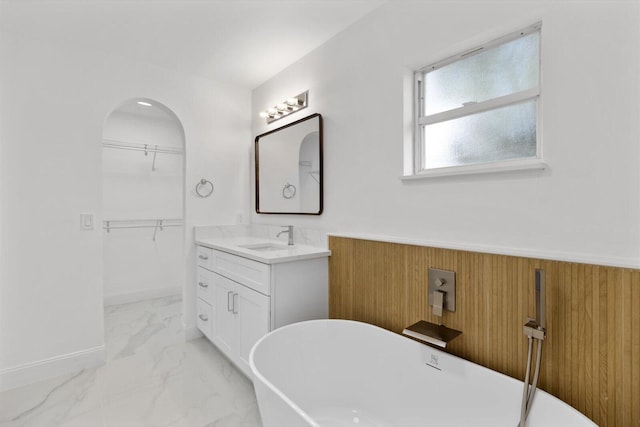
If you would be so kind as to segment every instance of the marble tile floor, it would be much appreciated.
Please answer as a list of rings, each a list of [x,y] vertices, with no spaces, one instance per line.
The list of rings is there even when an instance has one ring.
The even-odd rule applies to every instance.
[[[97,368],[89,369],[0,393],[0,427],[64,426],[69,427],[146,426],[187,427],[194,426],[227,427],[262,427],[252,383],[241,373],[205,338],[185,342],[181,324],[181,299],[176,296],[146,301],[105,307],[105,320],[106,364]]]

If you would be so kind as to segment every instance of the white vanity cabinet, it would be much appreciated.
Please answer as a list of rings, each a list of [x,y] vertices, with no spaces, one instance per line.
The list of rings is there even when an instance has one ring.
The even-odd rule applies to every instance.
[[[210,340],[250,378],[249,356],[252,346],[265,334],[280,326],[305,320],[327,318],[328,314],[328,251],[323,251],[324,255],[310,259],[284,258],[283,262],[275,256],[262,262],[239,255],[200,245],[197,248],[197,325],[204,335]]]
[[[200,266],[197,269],[197,323],[198,329],[204,333],[210,340],[212,336],[212,330],[211,325],[213,321],[214,314],[213,307],[213,273]]]
[[[214,273],[215,302],[211,341],[228,356],[236,361],[244,371],[249,372],[249,354],[253,344],[270,330],[270,297],[220,275]]]

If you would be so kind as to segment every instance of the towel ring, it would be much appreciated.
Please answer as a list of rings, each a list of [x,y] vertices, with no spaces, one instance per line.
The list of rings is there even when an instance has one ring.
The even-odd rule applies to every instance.
[[[201,179],[199,183],[196,185],[195,190],[196,193],[199,197],[204,198],[208,197],[213,193],[214,189],[214,185],[209,181],[205,179]],[[201,193],[201,189],[206,186],[210,186],[210,190],[209,188],[208,191],[202,191]]]
[[[294,197],[296,193],[296,188],[293,184],[288,183],[284,185],[282,192],[283,197],[286,199],[290,199]]]

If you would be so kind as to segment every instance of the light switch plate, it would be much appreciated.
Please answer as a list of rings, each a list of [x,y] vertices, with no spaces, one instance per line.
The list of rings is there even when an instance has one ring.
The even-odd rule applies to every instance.
[[[429,305],[433,307],[434,301],[434,291],[440,291],[445,293],[444,298],[444,304],[443,308],[449,311],[455,312],[456,306],[455,277],[455,272],[451,271],[429,268],[428,271],[429,301]],[[437,281],[444,281],[443,285],[439,286]]]
[[[81,225],[81,229],[84,230],[93,230],[94,228],[94,214],[90,213],[82,213],[81,215],[80,213]]]

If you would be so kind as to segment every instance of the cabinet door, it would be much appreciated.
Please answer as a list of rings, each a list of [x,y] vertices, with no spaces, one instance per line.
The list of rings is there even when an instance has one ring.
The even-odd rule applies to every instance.
[[[237,306],[236,311],[237,330],[238,360],[241,368],[250,376],[251,372],[249,364],[249,358],[250,352],[254,344],[262,337],[269,332],[270,321],[270,298],[262,294],[238,284],[236,302]]]
[[[214,304],[214,321],[212,325],[212,342],[229,357],[233,358],[235,354],[234,349],[235,349],[236,335],[235,329],[236,317],[233,306],[234,299],[233,296],[236,292],[236,283],[213,272]]]

